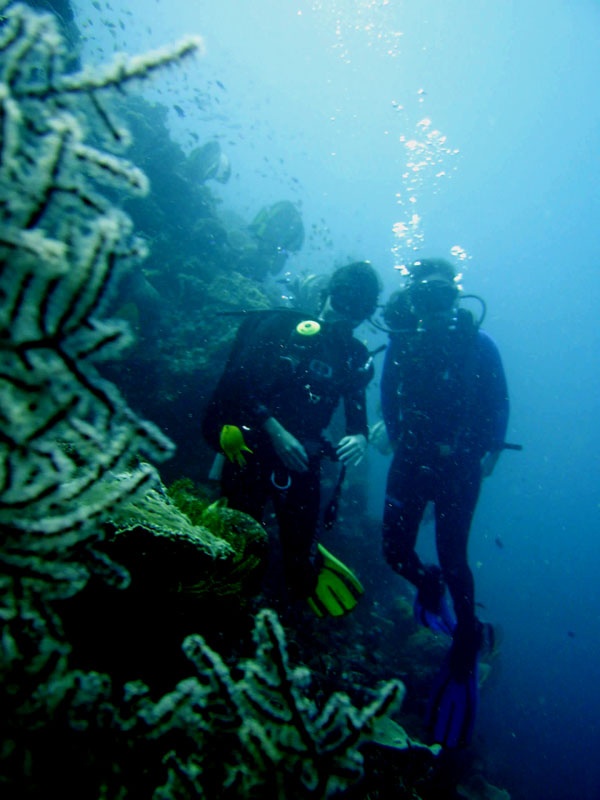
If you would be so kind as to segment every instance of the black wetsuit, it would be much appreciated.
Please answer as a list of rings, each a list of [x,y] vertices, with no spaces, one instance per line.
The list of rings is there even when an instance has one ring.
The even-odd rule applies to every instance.
[[[504,372],[497,348],[488,336],[475,328],[469,317],[461,316],[456,327],[439,331],[412,332],[392,336],[386,355],[381,382],[382,412],[390,440],[396,448],[387,481],[383,527],[383,545],[385,558],[394,569],[418,588],[423,585],[424,567],[415,551],[416,539],[426,505],[431,500],[435,505],[436,542],[440,566],[452,597],[458,621],[470,624],[475,616],[474,583],[467,559],[468,536],[481,485],[481,459],[488,452],[502,449],[508,420],[508,396]]]
[[[320,463],[326,446],[323,435],[341,399],[344,405],[347,435],[368,435],[365,389],[373,374],[367,349],[352,336],[351,329],[321,323],[321,330],[313,336],[301,336],[295,330],[307,317],[293,310],[280,310],[249,317],[241,327],[228,363],[208,407],[203,426],[204,436],[214,449],[219,450],[219,434],[224,423],[243,428],[245,442],[254,453],[245,453],[247,466],[225,462],[222,479],[222,491],[230,506],[248,513],[261,522],[267,501],[272,499],[277,517],[288,586],[296,596],[307,596],[314,587],[316,579],[315,553],[320,504]],[[309,469],[305,472],[290,471],[282,464],[262,426],[269,417],[274,418],[303,445],[309,457]]]

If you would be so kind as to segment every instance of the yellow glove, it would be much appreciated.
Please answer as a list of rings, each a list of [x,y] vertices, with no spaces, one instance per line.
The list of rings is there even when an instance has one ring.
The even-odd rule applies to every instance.
[[[244,466],[246,462],[243,451],[251,453],[254,452],[246,446],[241,429],[234,425],[223,425],[220,435],[220,445],[228,459],[232,462],[236,462],[239,466]]]

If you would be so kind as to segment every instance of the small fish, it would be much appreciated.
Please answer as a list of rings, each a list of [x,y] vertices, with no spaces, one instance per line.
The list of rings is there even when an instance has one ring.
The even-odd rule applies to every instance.
[[[502,539],[499,536],[494,539],[496,545],[499,549],[503,549],[504,548],[504,544]]]
[[[226,91],[226,89],[222,82],[218,80],[215,81],[216,84],[221,90]]]
[[[567,636],[572,639],[575,638],[575,632],[571,630],[570,630],[568,631],[567,632]]]
[[[186,116],[184,111],[179,105],[175,104],[173,107],[176,112],[180,118],[184,118]]]

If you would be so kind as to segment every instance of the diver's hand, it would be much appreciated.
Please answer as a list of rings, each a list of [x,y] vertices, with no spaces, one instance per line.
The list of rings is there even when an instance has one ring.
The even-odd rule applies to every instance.
[[[343,437],[339,442],[336,448],[336,454],[339,461],[345,465],[356,466],[361,462],[365,454],[367,446],[367,440],[365,436],[361,434],[357,434]]]
[[[493,472],[497,462],[500,456],[501,450],[489,451],[491,452],[486,453],[481,462],[481,472],[483,478],[491,476]]]
[[[274,418],[270,416],[264,424],[263,428],[270,437],[274,450],[286,468],[292,470],[299,472],[304,472],[308,470],[308,456],[302,444]]]
[[[373,445],[382,455],[389,455],[394,451],[388,436],[385,424],[383,421],[379,421],[369,428],[369,443]]]

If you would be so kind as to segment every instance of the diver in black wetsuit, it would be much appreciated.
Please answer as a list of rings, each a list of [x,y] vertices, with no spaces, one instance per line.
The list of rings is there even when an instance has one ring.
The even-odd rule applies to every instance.
[[[272,499],[278,522],[287,584],[294,596],[308,599],[316,613],[337,615],[352,609],[357,601],[348,594],[360,589],[350,571],[344,580],[344,566],[316,545],[320,505],[320,462],[328,453],[345,465],[358,464],[367,448],[366,388],[374,372],[368,349],[353,336],[353,329],[375,312],[380,287],[378,276],[369,262],[354,262],[335,271],[325,289],[319,314],[311,320],[297,310],[280,309],[249,316],[242,325],[227,366],[209,404],[203,424],[204,436],[213,448],[229,456],[223,467],[222,490],[231,507],[246,512],[261,522],[267,501]],[[347,434],[334,446],[323,438],[339,401],[343,402]],[[327,590],[324,584],[329,578],[343,583]]]
[[[418,588],[415,611],[419,621],[454,638],[449,655],[437,683],[431,710],[432,739],[450,747],[466,743],[471,736],[477,698],[477,656],[482,647],[484,634],[491,634],[476,618],[473,577],[466,558],[469,532],[483,477],[490,474],[503,447],[508,417],[508,393],[503,367],[495,343],[480,330],[471,313],[458,305],[459,291],[453,266],[442,259],[423,259],[410,266],[407,287],[392,298],[384,314],[392,330],[381,379],[381,409],[388,437],[394,453],[387,481],[383,526],[383,555],[392,568]],[[428,501],[435,507],[436,544],[440,566],[422,564],[415,547],[420,524]],[[453,601],[454,616],[443,599],[446,585]]]

